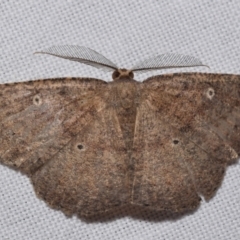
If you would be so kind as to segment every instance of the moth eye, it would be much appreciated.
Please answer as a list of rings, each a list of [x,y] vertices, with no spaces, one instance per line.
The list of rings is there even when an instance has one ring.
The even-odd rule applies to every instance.
[[[206,94],[207,98],[211,100],[214,96],[215,94],[215,92],[213,88],[208,88],[206,92]]]
[[[33,104],[37,106],[41,105],[42,104],[42,100],[39,95],[37,95],[33,97]]]
[[[129,75],[133,80],[134,76],[134,73],[131,71],[129,74]]]
[[[112,75],[113,80],[114,79],[116,79],[120,76],[120,72],[117,70],[115,70]]]

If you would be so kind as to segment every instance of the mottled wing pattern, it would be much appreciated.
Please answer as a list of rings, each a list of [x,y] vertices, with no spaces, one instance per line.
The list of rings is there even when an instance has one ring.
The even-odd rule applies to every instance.
[[[19,170],[31,177],[37,195],[48,203],[52,207],[61,209],[68,214],[77,213],[85,215],[101,212],[122,204],[129,200],[128,180],[125,175],[127,166],[123,149],[124,145],[120,129],[114,109],[107,106],[109,95],[108,83],[94,79],[77,79],[53,79],[21,83],[0,85],[0,125],[0,162]]]
[[[240,76],[232,75],[184,73],[151,77],[143,82],[141,101],[138,108],[136,120],[134,143],[135,176],[133,186],[132,203],[147,206],[157,209],[178,212],[195,208],[200,204],[198,195],[202,195],[209,200],[215,193],[223,178],[226,166],[240,155]]]

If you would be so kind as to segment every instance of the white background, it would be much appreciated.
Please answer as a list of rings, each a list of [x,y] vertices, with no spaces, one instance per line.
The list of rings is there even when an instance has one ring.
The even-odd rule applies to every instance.
[[[140,60],[154,55],[168,52],[185,54],[195,56],[212,68],[199,68],[193,71],[240,74],[240,1],[212,1],[208,0],[196,1],[189,0],[133,1],[78,1],[74,0],[36,1],[25,0],[17,1],[10,1],[0,0],[0,82],[14,82],[35,79],[71,76],[94,77],[110,81],[111,75],[81,64],[43,55],[33,55],[34,51],[45,49],[54,45],[76,44],[92,48],[103,54],[121,67],[130,67]],[[203,202],[200,208],[192,214],[177,218],[167,218],[158,213],[150,212],[140,213],[133,209],[129,209],[118,213],[114,218],[98,218],[88,221],[76,217],[68,218],[60,212],[51,209],[42,201],[35,196],[33,189],[28,178],[19,173],[1,165],[0,170],[0,239],[131,239],[240,239],[240,165],[238,163],[229,167],[222,185],[213,199],[208,203]],[[162,74],[162,71],[135,76],[140,81],[153,74]],[[179,71],[174,69],[165,72]]]

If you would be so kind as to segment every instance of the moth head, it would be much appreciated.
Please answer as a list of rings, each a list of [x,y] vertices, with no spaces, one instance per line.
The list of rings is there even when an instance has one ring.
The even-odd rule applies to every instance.
[[[104,71],[113,71],[112,77],[114,81],[121,79],[127,79],[131,80],[134,76],[133,71],[139,73],[147,71],[164,69],[175,68],[180,68],[201,66],[209,67],[202,63],[199,59],[186,55],[168,53],[170,54],[163,54],[152,57],[143,61],[138,62],[131,70],[126,69],[122,69],[101,54],[91,49],[82,46],[70,45],[65,45],[63,46],[54,46],[42,51],[36,53],[47,54],[58,57],[82,63],[100,69]]]
[[[113,72],[112,77],[112,78],[115,82],[115,80],[124,79],[130,79],[128,78],[133,79],[134,77],[134,75],[132,70],[124,69],[117,69]]]

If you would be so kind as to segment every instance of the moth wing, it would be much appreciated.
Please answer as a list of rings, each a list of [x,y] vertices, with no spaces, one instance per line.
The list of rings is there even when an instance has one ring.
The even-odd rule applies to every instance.
[[[88,215],[107,210],[125,203],[129,196],[128,180],[125,174],[127,170],[123,140],[114,109],[107,107],[109,96],[108,84],[104,81],[93,79],[50,79],[50,80],[27,82],[23,83],[0,85],[0,109],[1,113],[0,120],[1,126],[0,143],[0,162],[4,164],[20,170],[31,178],[37,195],[46,201],[50,206],[60,209],[69,214],[77,213],[81,215]]]
[[[203,195],[206,199],[210,199],[215,193],[222,181],[226,166],[238,157],[240,150],[240,76],[233,75],[201,74],[185,73],[159,76],[147,79],[143,83],[142,95],[137,115],[134,142],[134,156],[136,160],[135,175],[133,186],[133,203],[148,206],[156,209],[179,212],[196,208],[199,204],[199,195]]]

